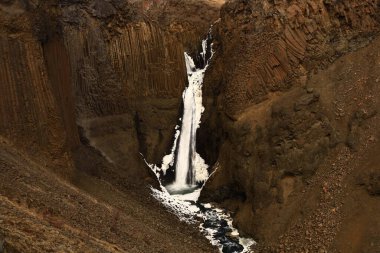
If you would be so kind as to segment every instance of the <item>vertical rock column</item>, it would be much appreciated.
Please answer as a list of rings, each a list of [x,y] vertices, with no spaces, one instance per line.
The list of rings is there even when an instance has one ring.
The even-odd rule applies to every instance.
[[[67,152],[67,142],[65,129],[63,121],[48,75],[43,56],[42,46],[32,37],[26,35],[16,38],[16,39],[4,36],[0,37],[0,91],[1,95],[0,100],[0,134],[4,136],[27,153],[34,156],[35,159],[40,159],[45,162],[52,161],[56,169],[65,170],[70,167],[69,160],[69,155]],[[59,171],[60,174],[66,175],[67,171]]]

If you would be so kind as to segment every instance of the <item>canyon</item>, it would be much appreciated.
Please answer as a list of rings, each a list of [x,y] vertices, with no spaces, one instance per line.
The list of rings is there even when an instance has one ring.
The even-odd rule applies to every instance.
[[[273,0],[93,0],[0,0],[0,252],[218,252],[194,225],[181,222],[153,197],[150,186],[160,190],[160,182],[147,164],[161,165],[163,156],[170,154],[184,108],[182,94],[189,83],[184,51],[194,59],[194,68],[203,69],[206,63],[201,42],[211,30],[213,56],[205,70],[202,91],[204,110],[196,136],[196,150],[209,166],[209,177],[203,186],[199,201],[212,204],[231,212],[234,225],[242,236],[255,239],[252,252],[380,252],[380,141],[379,120],[380,99],[380,2],[376,0],[295,0],[291,1]]]

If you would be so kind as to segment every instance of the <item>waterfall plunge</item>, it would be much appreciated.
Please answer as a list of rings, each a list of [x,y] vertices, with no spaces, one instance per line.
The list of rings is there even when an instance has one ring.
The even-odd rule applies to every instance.
[[[202,113],[204,110],[202,103],[202,87],[205,70],[207,69],[208,65],[207,63],[203,68],[199,69],[196,68],[193,60],[186,52],[185,57],[189,86],[185,89],[183,96],[184,108],[182,120],[181,131],[179,138],[178,150],[176,158],[175,175],[175,180],[172,185],[167,186],[168,190],[172,192],[182,191],[188,189],[196,188],[196,182],[200,182],[205,181],[208,177],[207,166],[204,161],[196,151],[196,132],[199,127]],[[207,39],[202,42],[203,51],[201,55],[205,63],[206,62],[207,44]]]
[[[204,75],[207,68],[209,60],[213,55],[212,44],[209,43],[211,38],[211,33],[209,33],[206,39],[202,41],[202,51],[199,55],[202,59],[202,63],[200,68],[196,68],[194,61],[185,51],[184,55],[188,78],[188,84],[183,93],[183,99],[184,109],[181,121],[181,127],[176,126],[175,140],[170,154],[163,157],[162,164],[159,166],[147,163],[161,182],[161,174],[166,175],[167,171],[171,166],[175,165],[175,179],[173,183],[164,187],[172,194],[180,194],[186,192],[190,192],[198,188],[198,191],[200,191],[199,183],[205,182],[209,176],[207,169],[208,167],[206,163],[196,151],[196,132],[200,125],[201,116],[204,109],[202,102],[202,87]],[[207,57],[207,53],[210,53],[210,57]]]
[[[184,108],[181,127],[176,126],[175,140],[170,154],[165,156],[160,167],[152,164],[147,163],[156,174],[159,181],[161,173],[165,175],[168,169],[175,164],[175,180],[172,184],[165,187],[161,184],[161,191],[156,189],[152,188],[152,195],[171,210],[182,221],[190,223],[194,223],[194,217],[203,220],[200,226],[200,230],[213,245],[217,245],[221,252],[235,252],[248,253],[251,245],[255,243],[252,239],[239,237],[239,232],[233,227],[231,216],[223,210],[215,207],[208,203],[204,204],[197,202],[202,187],[197,187],[196,183],[206,181],[209,177],[206,165],[204,161],[196,151],[196,132],[199,127],[201,116],[204,109],[202,105],[202,86],[205,70],[208,68],[207,53],[210,46],[207,39],[202,41],[202,51],[200,54],[203,68],[197,69],[192,58],[185,52],[185,58],[189,85],[185,90],[183,94]],[[213,53],[211,49],[211,58]]]

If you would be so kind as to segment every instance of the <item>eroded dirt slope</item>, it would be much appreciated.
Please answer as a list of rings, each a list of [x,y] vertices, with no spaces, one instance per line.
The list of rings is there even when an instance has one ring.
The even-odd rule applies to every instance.
[[[0,178],[1,182],[0,191],[0,241],[9,252],[46,252],[50,251],[77,252],[209,252],[215,251],[209,244],[207,240],[198,233],[196,229],[182,224],[172,215],[168,213],[150,196],[148,188],[140,188],[128,189],[128,185],[118,188],[106,182],[89,176],[83,173],[77,175],[78,181],[73,184],[68,183],[59,178],[50,171],[48,167],[42,166],[18,151],[5,140],[1,138],[0,161]]]

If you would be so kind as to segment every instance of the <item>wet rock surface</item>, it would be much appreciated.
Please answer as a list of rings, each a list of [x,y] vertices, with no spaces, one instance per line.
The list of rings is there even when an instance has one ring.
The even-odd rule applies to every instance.
[[[222,246],[222,253],[243,252],[244,248],[240,243],[239,245],[239,240],[228,235],[228,233],[232,231],[228,224],[226,220],[219,218],[215,211],[211,209],[203,208],[202,212],[206,213],[206,220],[202,223],[202,227],[206,229],[211,229],[216,231],[213,236],[213,239],[219,242]]]

